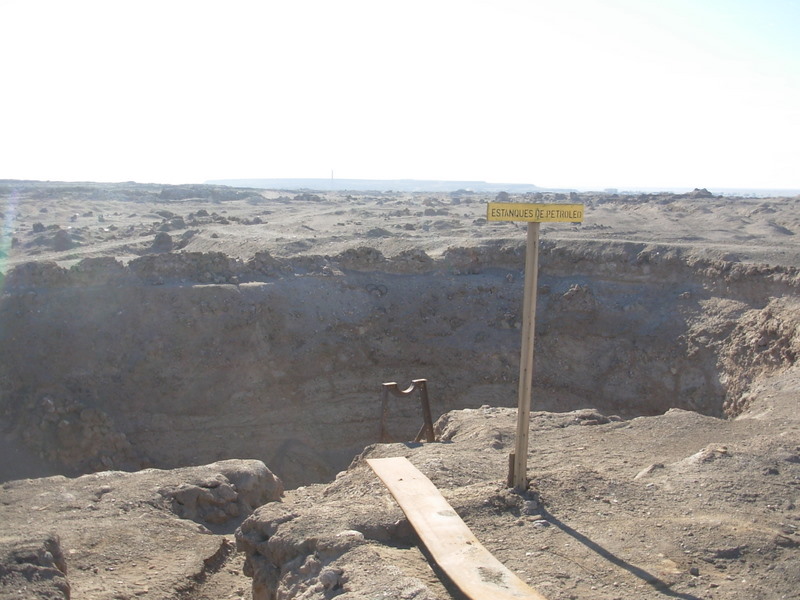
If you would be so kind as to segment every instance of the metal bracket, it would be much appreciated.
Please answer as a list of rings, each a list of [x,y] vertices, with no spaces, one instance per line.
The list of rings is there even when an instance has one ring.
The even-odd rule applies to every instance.
[[[390,393],[397,397],[405,397],[418,390],[423,416],[423,425],[414,441],[419,443],[425,434],[426,442],[434,442],[435,438],[431,413],[427,390],[427,379],[416,379],[412,381],[411,386],[404,390],[400,390],[396,382],[382,383],[382,413],[380,427],[380,435],[379,440],[382,442],[390,441],[387,430],[388,412],[388,402]]]

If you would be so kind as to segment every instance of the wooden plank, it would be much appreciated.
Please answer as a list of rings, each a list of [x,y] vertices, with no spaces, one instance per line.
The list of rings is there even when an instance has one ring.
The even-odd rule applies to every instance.
[[[523,582],[491,554],[478,540],[441,494],[434,484],[404,457],[367,459],[368,464],[383,482],[398,503],[433,558],[454,584],[471,600],[547,600],[543,596]]]

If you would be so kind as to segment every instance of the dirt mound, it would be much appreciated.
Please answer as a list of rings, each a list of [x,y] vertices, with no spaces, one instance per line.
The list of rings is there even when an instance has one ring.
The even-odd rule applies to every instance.
[[[259,461],[230,460],[208,465],[167,471],[149,470],[132,473],[109,471],[71,479],[56,477],[3,483],[0,516],[4,525],[0,546],[0,597],[5,599],[56,598],[162,598],[188,597],[202,598],[209,581],[221,577],[234,586],[227,593],[240,589],[239,597],[248,596],[245,585],[225,570],[237,569],[230,534],[256,506],[279,499],[283,484]]]

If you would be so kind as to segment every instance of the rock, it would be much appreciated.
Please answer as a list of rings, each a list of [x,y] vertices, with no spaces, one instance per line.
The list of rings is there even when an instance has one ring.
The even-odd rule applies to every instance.
[[[340,581],[343,571],[341,568],[325,568],[320,572],[319,577],[320,582],[326,590],[332,590],[339,586]]]
[[[541,528],[545,528],[550,526],[550,524],[547,520],[541,519],[534,521],[534,526]]]
[[[634,480],[638,480],[647,477],[652,474],[656,471],[664,468],[664,463],[654,463],[645,468],[640,471],[634,476]]]
[[[190,242],[199,232],[198,230],[187,230],[181,234],[180,239],[176,245],[175,243],[174,249],[179,250],[185,248]]]
[[[66,230],[57,230],[52,238],[51,245],[54,251],[64,251],[73,248],[75,245],[69,234]]]
[[[175,230],[186,229],[187,226],[183,218],[179,216],[174,216],[167,220],[158,227],[159,231],[165,232]]]
[[[22,538],[4,535],[0,542],[0,597],[12,599],[29,600],[43,599],[54,600],[70,598],[70,585],[67,579],[67,566],[58,536],[54,534],[41,538]]]
[[[694,198],[713,198],[715,195],[705,188],[696,188],[688,194],[689,197]]]
[[[159,253],[169,253],[173,248],[173,240],[171,236],[164,231],[160,231],[155,237],[151,246],[151,251]]]
[[[686,462],[702,464],[712,462],[721,458],[725,458],[731,456],[727,446],[721,445],[709,445],[698,452],[685,459]]]
[[[523,506],[521,512],[525,515],[532,515],[539,514],[540,509],[539,502],[532,500],[528,500],[523,502]]]
[[[176,485],[169,485],[158,490],[177,516],[211,526],[227,524],[230,520],[237,521],[251,513],[256,507],[279,499],[283,493],[283,483],[262,462],[251,460],[227,460],[192,469],[186,480]],[[179,478],[181,469],[176,474]]]
[[[369,238],[392,237],[391,233],[385,229],[381,228],[373,228],[368,231],[365,235]]]

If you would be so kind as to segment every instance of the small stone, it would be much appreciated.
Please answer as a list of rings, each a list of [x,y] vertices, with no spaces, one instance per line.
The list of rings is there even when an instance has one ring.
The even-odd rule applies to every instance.
[[[690,575],[696,577],[700,575],[700,571],[698,567],[691,567],[689,570]]]
[[[341,569],[328,567],[321,571],[319,577],[319,581],[324,587],[327,590],[334,588],[339,582],[342,571]]]
[[[539,509],[538,502],[532,500],[528,500],[523,503],[522,513],[525,515],[530,515],[537,514]]]
[[[336,537],[344,537],[354,539],[359,541],[363,541],[365,539],[363,533],[359,531],[355,530],[344,530],[336,534]]]
[[[634,476],[634,480],[638,480],[653,474],[656,470],[665,468],[663,463],[654,463],[645,468],[640,471]]]

